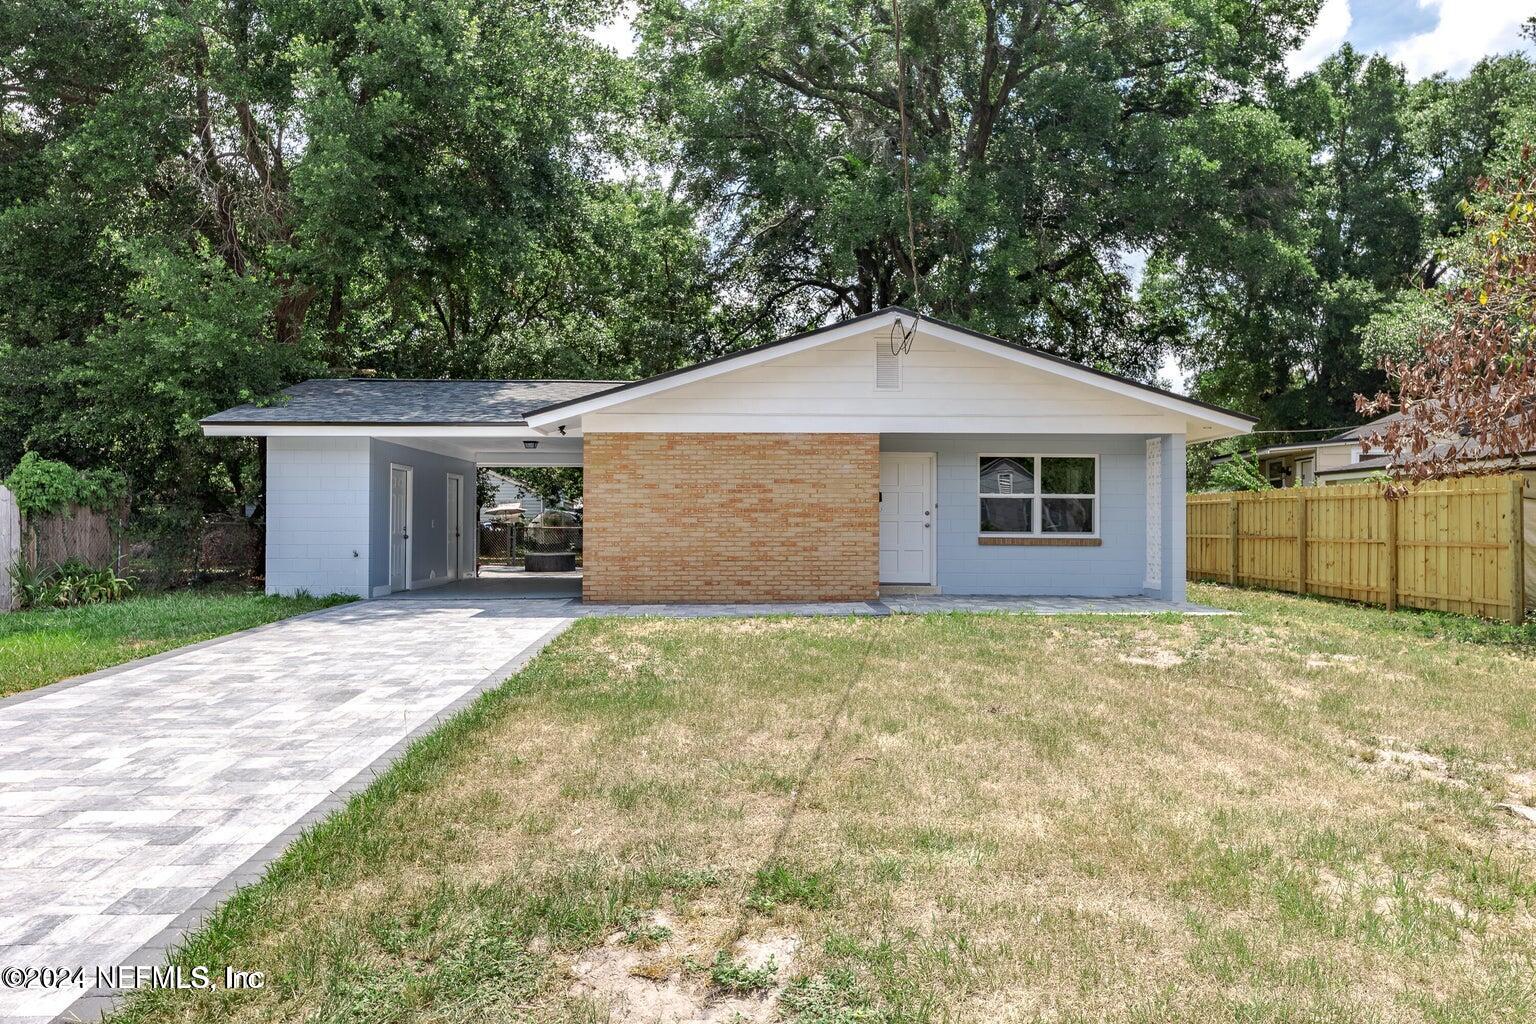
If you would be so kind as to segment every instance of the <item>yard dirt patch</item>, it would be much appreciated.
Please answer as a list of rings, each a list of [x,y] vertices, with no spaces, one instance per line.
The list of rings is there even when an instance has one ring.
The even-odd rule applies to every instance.
[[[1536,825],[1499,804],[1528,806],[1536,767],[1536,663],[1495,648],[1406,634],[1380,611],[1210,588],[1196,598],[1243,610],[1243,617],[1167,620],[970,615],[873,619],[583,621],[508,685],[391,772],[370,794],[307,840],[192,941],[182,960],[268,970],[268,987],[255,993],[144,992],[127,1007],[126,1020],[679,1021],[869,1024],[933,1021],[1521,1021],[1536,1019]]]

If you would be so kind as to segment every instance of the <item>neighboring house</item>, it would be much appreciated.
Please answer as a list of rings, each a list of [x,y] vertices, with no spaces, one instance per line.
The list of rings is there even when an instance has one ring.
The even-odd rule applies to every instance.
[[[494,471],[487,474],[492,488],[492,496],[488,505],[481,509],[481,517],[487,521],[495,519],[507,520],[530,521],[544,510],[544,503],[541,497],[512,477]]]
[[[1257,449],[1247,457],[1255,460],[1259,470],[1274,487],[1326,485],[1362,482],[1391,469],[1394,461],[1383,449],[1366,445],[1362,438],[1403,417],[1402,412],[1394,412],[1318,441],[1270,446]],[[1524,468],[1536,468],[1536,456],[1528,455],[1521,460]]]
[[[1184,600],[1185,442],[1235,436],[1251,430],[1252,418],[950,324],[924,318],[900,355],[890,341],[915,315],[888,309],[635,382],[320,380],[289,387],[285,404],[230,409],[202,421],[205,433],[267,438],[267,589],[376,595],[472,574],[473,479],[476,466],[584,466],[584,598],[604,602],[871,600],[886,586],[954,594],[1140,596]]]
[[[1257,449],[1245,457],[1255,460],[1260,472],[1273,487],[1310,486],[1323,482],[1325,475],[1350,469],[1361,457],[1360,435],[1385,423],[1399,414],[1393,414],[1320,440],[1268,446]],[[1216,461],[1222,461],[1232,456],[1220,456]]]

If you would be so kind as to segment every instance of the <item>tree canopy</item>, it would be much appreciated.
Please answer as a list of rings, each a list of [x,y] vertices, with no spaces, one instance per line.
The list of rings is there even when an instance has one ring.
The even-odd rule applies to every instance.
[[[39,0],[0,7],[0,472],[28,453],[125,474],[136,509],[191,517],[260,503],[260,453],[250,441],[201,438],[197,418],[312,375],[633,377],[895,302],[1149,380],[1170,351],[1195,369],[1198,396],[1260,415],[1266,428],[1317,428],[1357,421],[1352,395],[1382,388],[1381,355],[1410,353],[1443,310],[1424,296],[1456,275],[1476,184],[1536,131],[1536,67],[1520,53],[1490,57],[1465,76],[1412,81],[1392,61],[1345,47],[1311,73],[1288,79],[1283,63],[1317,16],[1318,0],[905,0],[899,54],[890,0],[648,0],[638,10],[639,51],[626,59],[593,41],[619,0],[502,4],[478,0]],[[911,245],[903,181],[911,181]]]
[[[671,155],[686,194],[708,215],[719,273],[753,296],[763,315],[786,326],[907,303],[1003,336],[1026,337],[1069,356],[1145,373],[1155,364],[1165,325],[1139,307],[1125,265],[1129,250],[1270,249],[1268,221],[1281,221],[1306,157],[1261,98],[1317,9],[1316,0],[1156,3],[1098,0],[1043,4],[1013,0],[908,0],[904,3],[903,82],[898,73],[892,6],[883,0],[742,0],[733,3],[667,1],[643,9],[641,61],[654,85],[650,101],[670,129]],[[903,131],[910,151],[916,251],[908,254],[901,168]]]

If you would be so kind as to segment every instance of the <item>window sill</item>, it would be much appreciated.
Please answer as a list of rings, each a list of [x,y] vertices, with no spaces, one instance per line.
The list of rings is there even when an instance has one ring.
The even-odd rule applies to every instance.
[[[1102,545],[1102,539],[1098,537],[1068,536],[1049,537],[1045,536],[996,536],[982,535],[977,538],[980,546],[1069,547],[1097,547]]]

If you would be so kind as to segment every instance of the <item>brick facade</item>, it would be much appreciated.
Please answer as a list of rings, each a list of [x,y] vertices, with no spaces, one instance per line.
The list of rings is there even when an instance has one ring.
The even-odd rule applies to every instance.
[[[609,603],[827,601],[872,600],[878,596],[879,532],[879,434],[698,433],[587,433],[584,438],[584,600]]]

